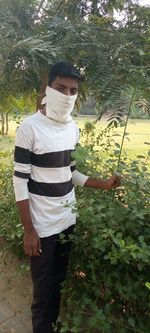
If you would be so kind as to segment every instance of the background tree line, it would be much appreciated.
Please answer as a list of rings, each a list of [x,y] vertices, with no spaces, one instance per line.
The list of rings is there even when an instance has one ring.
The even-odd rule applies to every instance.
[[[21,0],[0,0],[1,11],[0,16],[0,34],[1,38],[0,51],[0,106],[2,133],[7,132],[8,124],[8,115],[13,111],[23,112],[23,109],[32,111],[39,107],[44,93],[47,80],[47,74],[52,63],[58,60],[63,59],[74,63],[85,74],[85,80],[80,92],[80,98],[77,105],[78,110],[87,97],[94,103],[94,113],[100,116],[109,110],[114,112],[114,116],[125,114],[128,92],[134,91],[134,98],[132,107],[150,114],[150,86],[149,35],[150,7],[139,6],[136,1],[128,0],[107,0],[103,1],[67,0],[44,1],[30,0],[25,1]],[[117,12],[122,15],[120,20]]]

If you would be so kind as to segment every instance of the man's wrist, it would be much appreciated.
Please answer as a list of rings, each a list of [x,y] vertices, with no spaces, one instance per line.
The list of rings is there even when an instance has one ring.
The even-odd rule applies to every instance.
[[[24,232],[26,234],[30,234],[34,232],[35,232],[35,228],[34,227],[31,219],[26,220],[22,221]]]
[[[24,231],[25,234],[29,234],[36,231],[35,230],[35,229],[31,221],[29,222],[31,223],[27,222],[29,223],[24,223],[23,227]]]
[[[103,190],[107,189],[107,181],[101,180],[103,179],[98,179],[88,178],[84,185],[86,187],[90,187],[100,189],[105,189]]]

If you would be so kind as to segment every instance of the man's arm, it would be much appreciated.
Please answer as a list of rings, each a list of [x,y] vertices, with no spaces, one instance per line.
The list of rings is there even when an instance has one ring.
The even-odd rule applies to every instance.
[[[109,190],[117,187],[120,186],[121,181],[119,176],[115,175],[112,176],[106,180],[106,181],[100,178],[94,179],[95,178],[91,178],[81,173],[76,170],[75,169],[72,173],[72,180],[74,185],[76,185],[88,187],[100,189],[107,190]]]
[[[30,213],[29,203],[28,184],[29,179],[31,171],[31,163],[32,141],[32,134],[29,130],[28,126],[26,124],[22,123],[19,128],[17,132],[15,145],[14,164],[14,174],[13,181],[14,189],[16,200],[24,230],[24,249],[26,254],[30,256],[35,255],[39,255],[41,251],[40,240],[34,227],[32,221]]]
[[[29,206],[29,200],[27,199],[21,201],[17,201],[17,205],[19,210],[20,218],[21,216],[21,221],[23,225],[24,231],[24,250],[27,256],[39,256],[42,251],[41,248],[40,240],[36,231],[33,225],[31,218]]]
[[[117,175],[113,175],[109,178],[106,180],[104,180],[100,178],[96,178],[96,179],[88,177],[88,176],[79,172],[76,168],[76,163],[75,159],[72,159],[70,167],[71,168],[72,176],[72,181],[73,185],[78,186],[76,185],[83,187],[83,186],[88,187],[105,190],[110,190],[119,186],[120,186],[121,182],[121,177]]]

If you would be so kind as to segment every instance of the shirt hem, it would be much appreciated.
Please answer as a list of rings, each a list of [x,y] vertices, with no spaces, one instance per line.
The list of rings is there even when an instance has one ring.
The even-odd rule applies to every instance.
[[[61,228],[59,230],[57,229],[52,232],[42,233],[38,232],[38,229],[37,232],[40,238],[43,238],[52,236],[56,234],[58,234],[69,228],[71,226],[76,224],[76,222],[76,221],[69,224],[65,225]]]

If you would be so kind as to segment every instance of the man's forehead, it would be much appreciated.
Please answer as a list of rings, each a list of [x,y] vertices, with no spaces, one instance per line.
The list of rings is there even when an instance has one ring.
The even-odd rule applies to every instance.
[[[67,85],[71,86],[78,87],[79,84],[78,79],[65,76],[57,76],[53,82],[53,83],[58,84],[65,86],[69,86]]]

